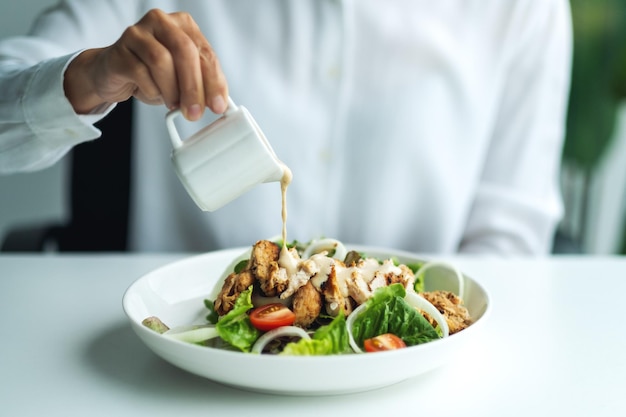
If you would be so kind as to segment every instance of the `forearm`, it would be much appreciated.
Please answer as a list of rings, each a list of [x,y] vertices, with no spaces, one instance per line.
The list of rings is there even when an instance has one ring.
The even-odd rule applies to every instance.
[[[93,58],[101,49],[90,49],[82,52],[69,62],[64,74],[63,88],[65,95],[77,114],[88,114],[93,113],[95,109],[103,108],[113,104],[100,97],[97,92],[92,83],[91,71],[91,65]]]

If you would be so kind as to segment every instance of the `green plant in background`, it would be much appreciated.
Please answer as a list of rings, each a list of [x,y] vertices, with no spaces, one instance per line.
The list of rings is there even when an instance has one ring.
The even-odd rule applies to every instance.
[[[585,229],[591,179],[613,136],[619,105],[626,96],[626,0],[570,0],[574,35],[574,47],[571,88],[567,122],[567,134],[564,146],[563,164],[583,176],[582,200],[580,204],[580,241]]]

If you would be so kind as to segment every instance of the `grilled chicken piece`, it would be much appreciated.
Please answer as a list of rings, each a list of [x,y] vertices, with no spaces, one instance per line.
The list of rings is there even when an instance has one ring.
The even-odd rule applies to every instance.
[[[472,324],[468,310],[462,305],[462,300],[452,292],[446,291],[435,291],[431,292],[425,292],[420,294],[437,308],[444,317],[448,325],[450,335],[463,330]],[[434,326],[436,326],[436,322],[431,318],[425,316],[430,323]]]
[[[269,297],[278,296],[286,290],[289,284],[289,279],[285,270],[280,268],[277,261],[272,261],[267,268],[268,273],[265,275],[257,276],[260,288],[265,295]]]
[[[365,281],[357,271],[352,271],[349,276],[346,280],[347,289],[350,297],[355,300],[356,304],[359,305],[367,301],[371,297],[373,292],[366,281]]]
[[[322,294],[324,297],[326,304],[326,312],[332,316],[337,316],[342,309],[347,317],[353,310],[352,304],[348,295],[344,296],[337,279],[336,274],[335,267],[333,266],[330,271],[328,278],[322,285]]]
[[[296,317],[294,325],[304,328],[306,328],[311,325],[320,314],[322,306],[322,299],[321,295],[311,282],[309,281],[295,292],[293,299],[292,309]]]
[[[350,273],[345,280],[349,296],[359,305],[368,300],[376,289],[390,285],[398,282],[406,288],[412,288],[414,284],[414,275],[410,268],[403,265],[397,266],[390,260],[386,260],[380,266],[377,260],[371,259],[361,259],[356,262],[351,264],[352,267],[347,269]]]
[[[399,275],[391,273],[387,274],[387,285],[390,285],[394,283],[400,283],[406,288],[413,288],[415,281],[415,276],[412,270],[407,266],[403,264],[399,265],[399,267],[401,270],[401,274]]]
[[[225,314],[231,310],[240,294],[248,288],[254,283],[254,278],[250,270],[245,269],[238,274],[233,272],[226,278],[221,290],[214,303],[215,311],[221,316]]]
[[[261,240],[254,245],[251,253],[251,257],[244,269],[238,273],[231,273],[225,280],[221,290],[214,303],[214,307],[217,313],[221,316],[230,311],[239,295],[258,280],[267,283],[276,272],[271,272],[279,269],[277,262],[280,251],[280,248],[273,242]]]
[[[302,286],[306,285],[313,276],[320,272],[320,268],[318,264],[311,259],[300,261],[298,269],[288,280],[288,284],[284,291],[279,295],[283,299],[288,298],[298,291]],[[285,269],[281,270],[286,273]],[[319,256],[318,254],[313,256]]]
[[[261,289],[266,296],[275,296],[283,291],[287,286],[287,277],[283,273],[282,278],[279,272],[278,260],[280,253],[280,247],[273,242],[265,240],[261,240],[254,245],[251,253],[250,266],[253,275],[259,282]]]

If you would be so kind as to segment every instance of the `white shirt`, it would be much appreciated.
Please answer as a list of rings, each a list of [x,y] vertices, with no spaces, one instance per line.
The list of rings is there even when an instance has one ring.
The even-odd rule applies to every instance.
[[[418,0],[196,1],[68,0],[40,18],[30,36],[0,42],[0,172],[38,169],[54,163],[76,144],[100,135],[91,125],[99,116],[77,117],[62,91],[63,70],[73,55],[83,48],[107,46],[152,7],[190,12],[216,51],[228,80],[231,98],[251,111],[281,160],[291,168],[294,178],[288,192],[288,238],[304,241],[323,236],[341,239],[346,242],[396,248],[423,253],[456,253],[544,254],[549,251],[555,227],[562,213],[558,177],[569,83],[572,38],[567,0]],[[277,183],[264,184],[215,212],[202,212],[193,204],[171,168],[164,106],[137,106],[130,247],[143,251],[208,250],[249,244],[281,233],[280,188]],[[203,122],[183,127],[183,138],[215,117],[208,114]]]

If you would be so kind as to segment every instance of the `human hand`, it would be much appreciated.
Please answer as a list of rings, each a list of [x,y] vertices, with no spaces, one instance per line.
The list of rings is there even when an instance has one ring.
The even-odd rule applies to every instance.
[[[102,105],[126,100],[133,96],[148,104],[164,104],[170,109],[180,108],[187,120],[198,120],[206,107],[219,114],[227,109],[228,86],[215,52],[190,15],[182,12],[168,14],[158,9],[150,10],[137,24],[129,27],[113,45],[103,48],[85,50],[72,61],[66,70],[64,82],[65,93],[77,113],[85,114]]]

